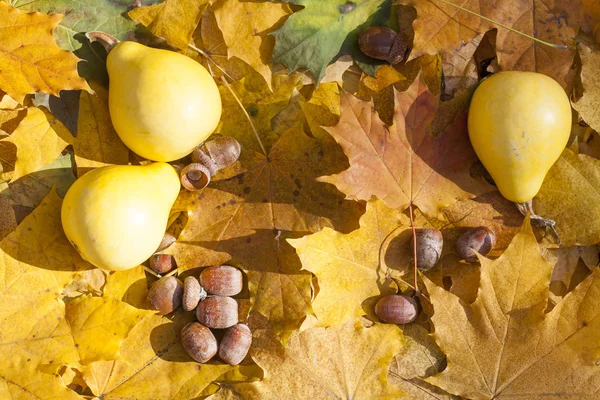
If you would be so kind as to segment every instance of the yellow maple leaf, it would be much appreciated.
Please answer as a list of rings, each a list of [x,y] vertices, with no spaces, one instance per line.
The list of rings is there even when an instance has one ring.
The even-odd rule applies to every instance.
[[[561,156],[546,175],[540,191],[533,201],[534,209],[538,214],[556,221],[556,228],[561,239],[563,246],[582,245],[594,245],[600,241],[600,224],[598,224],[600,213],[598,206],[600,199],[600,160],[582,154],[578,155],[569,149],[565,149]]]
[[[221,363],[199,364],[191,359],[180,344],[180,333],[184,324],[190,321],[190,316],[180,312],[175,314],[173,321],[157,315],[151,315],[145,318],[133,328],[120,347],[121,360],[105,360],[92,363],[83,369],[83,377],[94,395],[105,400],[131,398],[142,400],[185,399],[198,398],[211,383],[227,372],[232,371],[235,367]]]
[[[191,41],[192,35],[198,24],[208,4],[208,0],[166,0],[158,4],[133,9],[128,14],[132,19],[137,21],[146,27],[156,36],[164,38],[169,44],[179,49],[186,49]]]
[[[579,45],[578,48],[582,64],[581,79],[584,90],[583,96],[578,101],[573,103],[573,107],[578,111],[583,119],[596,131],[600,131],[600,117],[598,110],[600,107],[600,81],[596,72],[597,72],[600,65],[600,52],[595,52],[583,45]]]
[[[129,161],[129,150],[123,143],[115,131],[111,121],[108,106],[108,94],[107,90],[95,82],[91,82],[95,95],[83,92],[80,97],[79,106],[77,137],[72,139],[76,165],[79,177],[90,169],[108,165],[126,165]]]
[[[144,270],[142,266],[123,271],[117,271],[108,276],[106,285],[104,291],[104,296],[117,299],[138,308],[146,308],[146,299],[148,291],[146,278]]]
[[[59,14],[49,15],[38,13],[25,13],[3,2],[0,2],[0,89],[8,94],[21,104],[26,94],[41,92],[58,95],[60,90],[69,90],[82,89],[92,91],[85,80],[80,77],[77,72],[77,64],[80,60],[69,51],[62,50],[56,45],[52,33],[53,29],[59,24],[63,16]]]
[[[261,74],[270,88],[272,71],[269,65],[275,42],[274,37],[268,34],[282,25],[287,15],[291,14],[291,10],[286,3],[276,3],[242,2],[235,0],[216,0],[212,6],[219,27],[222,32],[228,51],[228,57],[236,57],[244,61]]]
[[[391,294],[397,291],[396,285],[388,276],[389,270],[381,264],[381,253],[384,242],[392,234],[407,228],[407,217],[397,210],[390,209],[383,201],[375,200],[367,203],[367,210],[360,220],[360,229],[344,234],[328,228],[299,239],[287,239],[296,250],[304,268],[316,275],[319,283],[319,292],[311,305],[320,326],[340,325],[348,320],[365,314],[361,306],[365,299],[384,294]]]
[[[23,176],[36,171],[55,160],[68,144],[72,143],[73,137],[69,131],[55,116],[45,109],[35,108],[28,108],[26,116],[20,123],[16,130],[7,138],[1,140],[12,143],[17,147],[15,168],[12,178],[13,182]]]
[[[427,288],[435,311],[432,320],[435,326],[435,338],[447,357],[447,368],[439,374],[426,379],[450,393],[473,399],[543,398],[551,394],[560,397],[565,394],[579,398],[594,398],[597,388],[591,382],[598,379],[597,360],[600,355],[600,334],[598,312],[600,305],[600,273],[597,269],[549,313],[545,314],[552,265],[541,256],[538,244],[527,219],[522,229],[502,256],[494,261],[481,257],[481,282],[477,300],[469,306],[452,294],[426,280]]]
[[[65,237],[60,224],[60,212],[61,200],[53,190],[36,209],[20,223],[17,229],[0,242],[0,300],[4,306],[0,308],[0,357],[3,361],[0,366],[0,397],[28,398],[27,396],[42,398],[75,398],[74,393],[60,385],[60,379],[42,372],[42,365],[53,365],[57,367],[63,364],[75,365],[79,358],[65,313],[65,304],[58,298],[65,285],[81,270],[90,267],[75,251]]]
[[[123,302],[107,297],[92,297],[84,296],[66,303],[66,317],[82,363],[86,364],[94,361],[118,358],[119,347],[132,328],[146,316],[153,314],[154,312],[135,308]]]
[[[396,399],[404,395],[401,390],[388,383],[387,374],[390,360],[400,349],[405,342],[401,331],[396,325],[378,324],[368,326],[364,320],[355,319],[339,327],[313,328],[300,333],[296,332],[289,338],[284,349],[279,341],[267,332],[257,338],[257,345],[252,353],[253,360],[265,371],[265,378],[259,382],[228,385],[210,398],[211,400],[236,398],[274,400],[279,399],[323,399],[327,398],[350,399]]]

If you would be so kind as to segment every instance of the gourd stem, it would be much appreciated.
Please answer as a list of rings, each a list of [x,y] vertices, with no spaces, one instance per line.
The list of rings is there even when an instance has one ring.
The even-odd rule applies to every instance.
[[[92,42],[99,42],[105,49],[107,53],[119,43],[119,40],[112,36],[106,33],[97,31],[86,32],[85,36]]]
[[[445,0],[436,0],[442,3],[452,6],[470,14],[474,15],[493,24],[501,27],[515,33],[519,34],[541,44],[554,48],[564,50],[568,49],[568,46],[564,45],[560,45],[547,42],[510,27],[501,23],[491,19],[483,16],[475,12],[461,6]]]
[[[561,241],[558,232],[556,228],[556,223],[554,220],[539,216],[534,212],[532,204],[532,200],[522,203],[515,203],[519,211],[525,216],[529,213],[531,223],[533,226],[545,228],[550,228],[557,240],[558,245],[561,245]]]
[[[248,113],[243,105],[225,78],[222,75],[221,79],[226,87],[230,92],[235,99],[245,115],[249,122],[259,144],[265,156],[269,155],[268,154],[265,148],[251,119]]]

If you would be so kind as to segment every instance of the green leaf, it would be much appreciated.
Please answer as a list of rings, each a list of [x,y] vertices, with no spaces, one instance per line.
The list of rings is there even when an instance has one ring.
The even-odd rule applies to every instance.
[[[279,62],[288,68],[290,72],[302,67],[306,67],[311,71],[317,82],[321,80],[325,73],[325,68],[340,51],[348,35],[368,20],[374,14],[384,10],[383,6],[390,2],[386,0],[358,0],[354,2],[342,0],[333,0],[325,2],[318,0],[288,0],[289,3],[304,6],[305,8],[291,15],[283,26],[273,33],[276,39],[272,62]]]

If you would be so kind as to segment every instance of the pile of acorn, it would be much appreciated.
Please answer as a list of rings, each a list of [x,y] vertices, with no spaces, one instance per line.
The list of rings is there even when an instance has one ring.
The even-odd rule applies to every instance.
[[[205,363],[213,358],[217,353],[222,361],[232,365],[237,365],[246,357],[252,342],[252,334],[247,325],[238,323],[238,302],[231,297],[241,293],[243,286],[243,276],[240,269],[227,265],[221,265],[208,267],[202,270],[198,278],[191,276],[186,277],[183,283],[174,276],[164,276],[152,285],[147,296],[147,304],[150,309],[157,310],[160,315],[170,314],[180,306],[187,311],[195,310],[197,322],[191,322],[184,326],[181,333],[181,342],[187,353],[197,362]],[[173,258],[167,254],[155,254],[150,260],[151,268],[156,271],[162,265],[164,270],[173,266]],[[219,344],[211,329],[227,329]]]
[[[396,294],[385,296],[379,299],[375,306],[375,313],[381,321],[394,324],[407,324],[416,320],[420,308],[414,297]],[[488,227],[481,226],[474,228],[470,228],[459,237],[455,244],[456,253],[467,263],[473,263],[478,261],[477,253],[485,256],[493,249],[496,243],[496,233]],[[434,229],[417,228],[415,232],[417,252],[416,257],[417,268],[424,273],[435,266],[441,257],[443,246],[443,237],[441,231]]]

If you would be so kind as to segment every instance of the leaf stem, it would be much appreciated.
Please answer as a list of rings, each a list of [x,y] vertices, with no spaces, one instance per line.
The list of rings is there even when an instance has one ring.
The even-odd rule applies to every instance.
[[[461,6],[446,0],[435,0],[442,3],[452,6],[470,14],[474,15],[493,24],[501,27],[515,33],[519,34],[541,44],[554,48],[563,50],[567,50],[568,46],[564,45],[560,45],[547,42],[510,27],[499,22],[486,17],[482,15]]]
[[[417,246],[416,231],[414,223],[413,214],[413,208],[412,201],[409,205],[409,210],[411,226],[413,239],[413,248],[414,270],[414,288],[416,293],[416,297],[420,295],[420,291],[418,287],[418,283],[417,278],[418,274],[417,261]]]
[[[149,268],[143,265],[143,269],[150,274],[160,279],[161,277],[162,276],[156,273],[156,272]]]
[[[251,118],[243,105],[227,81],[224,76],[221,76],[221,79],[226,87],[228,89],[235,99],[240,107],[247,118],[255,135],[258,142],[265,156],[269,155],[268,154],[263,144],[253,123]]]
[[[190,43],[189,45],[188,43],[188,47],[194,50],[204,57],[209,61],[210,61],[226,76],[232,80],[234,80],[223,68],[218,65],[210,55],[199,48]]]

